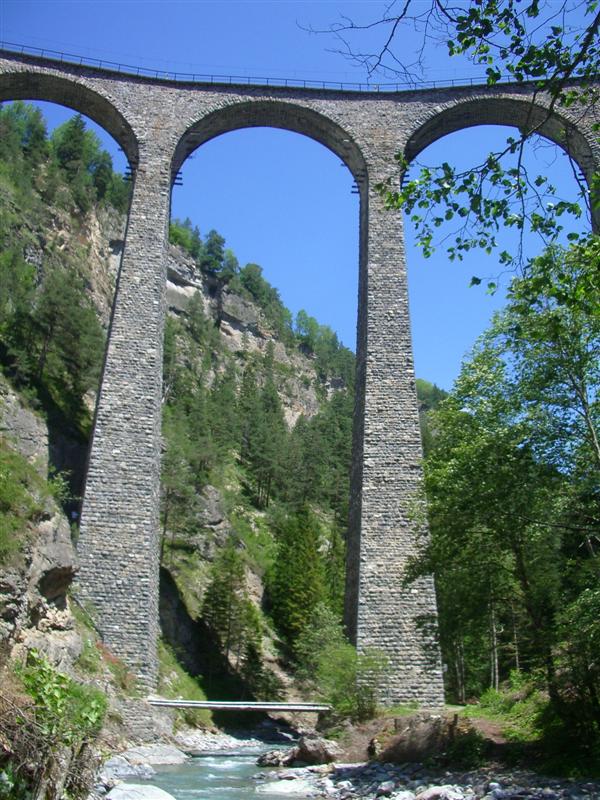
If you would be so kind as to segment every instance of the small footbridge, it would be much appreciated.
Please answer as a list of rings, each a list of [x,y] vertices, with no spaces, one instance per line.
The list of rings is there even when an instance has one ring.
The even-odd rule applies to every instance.
[[[316,713],[327,712],[331,710],[331,706],[325,704],[307,703],[295,703],[252,701],[202,701],[179,699],[167,699],[156,697],[149,697],[148,701],[150,705],[162,707],[183,708],[192,708],[214,710],[250,711],[273,712],[291,712]]]

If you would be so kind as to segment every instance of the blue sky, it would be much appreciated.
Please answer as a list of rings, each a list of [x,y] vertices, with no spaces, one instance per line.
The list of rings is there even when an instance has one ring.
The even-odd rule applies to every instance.
[[[302,308],[336,330],[346,345],[355,347],[358,223],[358,198],[351,192],[352,178],[339,159],[317,143],[296,134],[271,129],[251,129],[227,134],[202,146],[183,167],[183,187],[173,190],[173,215],[190,217],[204,233],[216,227],[242,262],[258,262],[293,312]],[[353,82],[365,80],[365,73],[343,59],[334,38],[307,33],[306,27],[326,28],[345,14],[359,22],[372,20],[387,4],[376,1],[263,2],[224,0],[213,2],[154,0],[70,0],[0,0],[0,40],[159,69],[246,76],[303,78]],[[442,251],[426,261],[413,245],[411,232],[407,229],[410,300],[417,375],[449,388],[459,369],[461,358],[485,327],[493,311],[503,303],[502,292],[491,298],[481,289],[467,287],[471,275],[496,275],[494,261],[478,253],[461,265],[447,263]],[[464,167],[505,140],[508,129],[472,128],[436,142],[421,158],[430,162],[457,161]],[[429,80],[456,78],[480,74],[469,65],[447,57],[443,46],[430,50],[425,77]],[[575,193],[565,158],[547,147],[536,154],[542,169],[563,185],[567,196]],[[409,55],[417,40],[405,40],[402,47]],[[64,118],[64,112],[51,112],[52,125]]]

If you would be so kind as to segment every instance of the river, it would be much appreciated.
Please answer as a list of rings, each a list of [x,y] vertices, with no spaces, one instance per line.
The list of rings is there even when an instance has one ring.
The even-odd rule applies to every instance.
[[[256,765],[257,756],[266,749],[250,749],[234,753],[226,752],[215,754],[208,754],[195,757],[183,765],[161,766],[155,767],[156,773],[148,782],[165,790],[178,800],[250,800],[282,800],[282,794],[273,794],[255,790],[261,784],[253,778],[259,773],[264,773],[266,769]],[[277,780],[277,771],[273,770],[271,781]]]

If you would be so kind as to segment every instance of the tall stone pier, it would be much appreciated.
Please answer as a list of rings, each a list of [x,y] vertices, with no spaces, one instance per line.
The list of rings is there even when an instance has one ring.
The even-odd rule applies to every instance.
[[[445,134],[476,124],[506,124],[533,129],[567,149],[589,180],[600,159],[590,119],[549,114],[547,98],[532,94],[527,86],[470,87],[402,92],[371,92],[203,83],[160,76],[152,78],[0,50],[0,101],[24,99],[58,102],[92,118],[115,138],[128,158],[133,174],[133,191],[123,255],[116,291],[88,468],[78,549],[80,558],[79,593],[94,615],[106,645],[135,671],[149,690],[156,686],[157,668],[159,546],[158,527],[162,364],[168,224],[172,181],[188,155],[207,141],[226,132],[247,127],[270,126],[306,134],[336,153],[352,171],[360,192],[359,307],[357,346],[357,375],[346,613],[347,628],[360,651],[369,646],[383,651],[390,660],[390,682],[384,699],[388,704],[412,701],[434,707],[443,703],[442,667],[436,636],[436,605],[432,579],[424,579],[406,588],[402,581],[407,559],[416,552],[417,543],[410,512],[421,478],[421,448],[411,343],[401,215],[385,211],[375,186],[396,171],[394,155],[402,152],[409,160]]]

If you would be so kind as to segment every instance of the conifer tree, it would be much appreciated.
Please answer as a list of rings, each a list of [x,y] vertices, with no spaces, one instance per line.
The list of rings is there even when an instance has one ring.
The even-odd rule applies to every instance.
[[[226,658],[234,660],[238,668],[250,647],[258,657],[261,651],[261,623],[259,614],[247,593],[244,562],[234,543],[230,541],[218,555],[212,566],[210,580],[206,592],[202,610],[202,617],[218,638]]]
[[[224,372],[216,376],[210,395],[210,424],[215,445],[221,456],[225,456],[230,450],[238,444],[240,435],[240,423],[236,408],[237,400],[237,387],[236,370],[234,364],[230,363]]]
[[[274,616],[282,632],[292,645],[308,623],[316,606],[326,600],[325,580],[323,560],[320,550],[321,544],[321,529],[317,519],[307,506],[300,511],[287,516],[278,526],[278,548],[271,578],[269,582],[269,593],[272,603]]]

